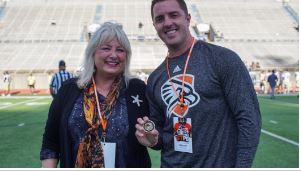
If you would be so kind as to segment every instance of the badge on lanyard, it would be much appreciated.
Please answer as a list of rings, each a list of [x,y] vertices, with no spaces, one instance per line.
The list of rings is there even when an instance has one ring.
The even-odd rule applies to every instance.
[[[105,168],[115,168],[115,161],[116,147],[116,143],[102,142],[101,143],[103,150],[104,156],[104,160]]]
[[[192,148],[192,129],[191,118],[187,118],[173,117],[173,121],[174,139],[174,150],[177,151],[182,152],[193,153]]]
[[[105,168],[115,168],[115,161],[116,147],[116,143],[112,143],[106,142],[106,132],[108,120],[108,118],[104,116],[104,113],[101,113],[100,108],[96,86],[95,81],[93,76],[92,80],[94,88],[94,92],[96,97],[97,110],[101,125],[102,131],[101,141],[101,145],[103,149],[104,159]]]

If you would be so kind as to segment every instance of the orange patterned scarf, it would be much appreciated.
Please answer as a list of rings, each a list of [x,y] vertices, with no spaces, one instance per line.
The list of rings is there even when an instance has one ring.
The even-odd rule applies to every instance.
[[[84,108],[85,118],[86,120],[91,127],[86,131],[84,136],[81,140],[79,146],[75,166],[77,168],[104,168],[104,160],[103,151],[98,133],[98,129],[100,125],[99,118],[97,114],[97,106],[96,97],[94,91],[94,87],[91,80],[91,83],[85,88],[84,93],[83,110]],[[100,106],[100,112],[103,118],[108,119],[112,113],[112,109],[116,103],[119,93],[121,80],[121,76],[115,79],[107,96],[104,102]]]

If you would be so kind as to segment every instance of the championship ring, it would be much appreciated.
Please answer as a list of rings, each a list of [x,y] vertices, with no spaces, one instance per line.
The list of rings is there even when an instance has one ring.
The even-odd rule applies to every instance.
[[[154,130],[155,126],[154,122],[150,120],[149,120],[145,122],[143,126],[145,132],[149,132],[153,130]]]

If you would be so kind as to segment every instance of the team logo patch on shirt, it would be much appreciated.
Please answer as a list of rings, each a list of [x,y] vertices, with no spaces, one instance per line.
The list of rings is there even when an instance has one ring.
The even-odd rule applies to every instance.
[[[173,114],[179,117],[184,117],[187,113],[191,107],[195,106],[199,101],[200,99],[199,94],[195,91],[194,84],[194,76],[190,74],[186,74],[184,80],[184,107],[182,108],[181,109],[180,102],[178,95],[182,92],[182,80],[184,75],[180,74],[175,76],[170,79],[170,81],[168,80],[162,85],[161,90],[161,97],[164,102],[167,106],[167,116],[168,118]],[[174,90],[173,88],[174,85]]]

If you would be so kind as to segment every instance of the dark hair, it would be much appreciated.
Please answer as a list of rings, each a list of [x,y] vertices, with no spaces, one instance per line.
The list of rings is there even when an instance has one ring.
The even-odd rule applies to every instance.
[[[60,60],[59,62],[59,66],[66,66],[65,61],[64,60]]]
[[[181,9],[183,10],[186,15],[188,15],[188,11],[187,6],[184,0],[176,0],[178,3]],[[156,3],[165,1],[167,0],[152,0],[151,8],[151,12],[152,20],[154,16],[152,15],[154,15],[153,12],[153,8]]]

